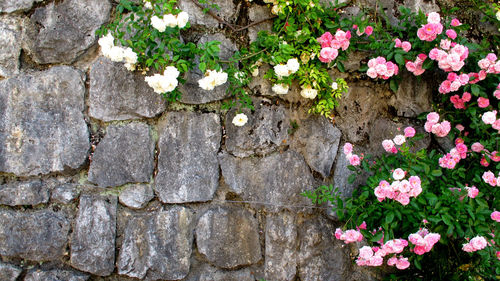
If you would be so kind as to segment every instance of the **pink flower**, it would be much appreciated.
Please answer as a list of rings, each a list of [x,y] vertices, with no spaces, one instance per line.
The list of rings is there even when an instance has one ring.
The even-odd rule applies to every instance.
[[[416,64],[414,62],[410,61],[407,61],[405,65],[408,71],[411,72],[415,72],[417,68],[416,69]]]
[[[404,178],[405,176],[405,171],[400,168],[398,168],[394,170],[393,175],[392,175],[395,180],[400,180]]]
[[[361,225],[360,223],[359,227],[358,225],[359,229],[366,229],[367,227],[367,225],[365,221],[363,221]]]
[[[404,136],[408,138],[414,137],[416,132],[414,128],[412,127],[406,127],[404,130]]]
[[[365,33],[369,36],[373,33],[373,27],[371,26],[367,26],[365,29]]]
[[[469,243],[465,243],[467,244],[463,244],[462,250],[466,252],[474,252],[475,250],[471,244]]]
[[[404,206],[408,205],[410,200],[410,197],[408,193],[401,193],[396,197],[396,201],[397,201],[403,205]]]
[[[346,232],[342,234],[340,239],[343,240],[346,244],[354,242],[358,242],[362,240],[363,238],[363,236],[359,231],[351,229],[352,230],[347,230]]]
[[[427,21],[430,23],[440,23],[441,17],[440,19],[440,15],[436,12],[433,12],[429,13],[427,17]]]
[[[405,136],[401,135],[396,135],[393,140],[396,145],[401,145],[406,141]]]
[[[478,105],[480,108],[484,108],[488,107],[490,103],[489,104],[489,99],[487,98],[479,97],[478,100]]]
[[[359,257],[363,259],[370,259],[373,255],[374,254],[372,248],[368,246],[363,246],[363,247],[359,249]]]
[[[411,49],[411,43],[407,41],[403,41],[405,42],[402,42],[401,46],[402,48],[405,52],[409,52]]]
[[[393,41],[395,41],[395,47],[397,48],[401,47],[402,42],[401,41],[399,38],[397,38]]]
[[[459,20],[455,18],[451,20],[451,25],[455,27],[458,26],[462,25],[461,24]]]
[[[322,48],[329,47],[333,39],[333,35],[329,32],[325,32],[319,39],[318,37],[318,42],[321,44]]]
[[[336,228],[335,235],[336,239],[339,239],[339,241],[343,233],[341,229],[340,228]]]
[[[437,123],[439,120],[439,114],[435,112],[432,112],[427,115],[427,121],[434,123]]]
[[[382,143],[383,148],[388,152],[392,152],[392,148],[393,149],[395,144],[394,143],[392,140],[384,140]]]
[[[479,191],[475,186],[471,186],[473,187],[467,188],[468,196],[468,197],[473,198],[474,198],[478,195]]]
[[[396,256],[394,256],[392,257],[387,260],[387,264],[390,266],[394,266],[398,260]]]
[[[492,212],[490,216],[491,216],[491,219],[497,222],[500,222],[500,213],[499,211],[495,211],[493,212]]]
[[[477,252],[477,250],[481,250],[483,249],[487,246],[487,242],[485,238],[481,236],[477,236],[473,238],[472,238],[469,243]]]
[[[338,55],[338,50],[330,47],[326,47],[322,49],[321,48],[319,60],[322,62],[327,63],[328,63],[334,60]]]
[[[479,143],[480,142],[477,142],[473,143],[471,147],[472,151],[479,153],[480,152],[484,149],[484,146]]]
[[[353,148],[352,144],[347,142],[346,144],[345,142],[344,149],[344,154],[347,155],[351,154],[353,150]]]
[[[354,154],[349,158],[350,165],[356,166],[360,165],[360,159],[358,155]]]
[[[401,269],[399,270],[403,270],[409,267],[410,265],[409,260],[408,262],[408,258],[401,258],[397,260],[396,264],[396,268]]]
[[[493,124],[496,120],[496,115],[497,111],[496,110],[494,111],[489,111],[484,113],[482,117],[482,121],[486,124]]]
[[[448,29],[446,32],[446,34],[449,38],[454,39],[457,37],[457,33],[452,29]]]
[[[445,50],[449,50],[451,46],[451,41],[447,39],[442,39],[440,43],[440,47]]]

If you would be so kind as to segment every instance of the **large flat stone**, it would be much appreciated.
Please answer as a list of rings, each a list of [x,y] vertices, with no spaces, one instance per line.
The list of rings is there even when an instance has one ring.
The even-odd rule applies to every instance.
[[[288,130],[290,127],[290,120],[284,107],[266,104],[259,100],[254,100],[255,109],[254,113],[249,110],[243,110],[248,117],[248,122],[240,128],[231,123],[235,115],[239,112],[235,109],[228,112],[225,125],[226,131],[226,148],[228,152],[235,156],[241,157],[245,157],[256,154],[259,155],[265,155],[275,151],[281,146],[287,144],[288,136]]]
[[[88,174],[89,181],[102,187],[119,186],[126,183],[149,182],[151,179],[153,171],[154,151],[154,141],[148,125],[134,122],[124,125],[110,125],[107,129],[105,137],[100,141],[95,150],[93,155]]]
[[[18,206],[19,205],[35,205],[45,203],[47,203],[49,199],[49,189],[39,180],[34,180],[27,182],[17,182],[1,185],[0,186],[0,205]]]
[[[67,169],[77,169],[86,161],[89,145],[89,136],[88,129],[83,117],[85,88],[81,73],[72,68],[63,66],[64,67],[54,67],[46,71],[23,75],[0,81],[0,171],[11,173],[22,176],[44,174],[52,172],[61,172]]]
[[[261,252],[259,240],[257,221],[249,211],[242,209],[217,207],[207,210],[201,217],[198,222],[196,229],[196,243],[198,247],[198,251],[207,258],[210,262],[218,267],[229,269],[241,266],[253,264],[261,260]]]
[[[51,194],[51,200],[58,203],[66,204],[70,203],[78,197],[80,193],[80,191],[76,185],[76,184],[67,183],[65,184],[58,184],[52,189]]]
[[[402,71],[402,79],[397,92],[389,100],[388,104],[396,109],[398,116],[409,117],[415,117],[424,112],[432,111],[432,88],[430,83],[428,83],[426,79],[421,77],[416,77],[412,74],[406,71]]]
[[[0,262],[0,280],[9,281],[15,281],[22,272],[22,269],[18,267],[13,265]]]
[[[159,142],[158,173],[155,180],[155,190],[160,200],[165,203],[203,202],[211,200],[218,186],[219,174],[219,168],[217,157],[221,139],[220,118],[214,113],[202,114],[187,112],[170,112],[160,123],[159,133],[160,137]]]
[[[150,201],[154,198],[154,194],[153,190],[151,186],[147,184],[135,184],[125,187],[120,193],[119,198],[119,202],[126,206],[134,209],[138,209],[142,208]]]
[[[30,19],[30,24],[27,32],[28,36],[25,46],[26,51],[31,55],[34,61],[41,64],[58,63],[72,63],[92,45],[96,42],[96,38],[95,31],[109,20],[111,5],[108,0],[66,0],[62,1],[52,2],[45,6],[36,9]]]
[[[200,270],[199,274],[195,276],[186,278],[186,281],[246,281],[254,281],[257,279],[253,275],[250,269],[246,268],[239,270],[224,270],[208,265],[204,265]]]
[[[184,278],[189,272],[193,238],[193,213],[188,209],[180,206],[176,206],[165,210],[150,214],[140,215],[130,218],[124,233],[125,237],[121,247],[117,265],[119,274],[141,279],[152,280],[176,280]]]
[[[204,25],[208,27],[217,27],[221,24],[217,20],[208,14],[203,12],[203,10],[197,6],[190,0],[178,0],[178,8],[188,13],[190,16],[189,20],[191,24],[195,24]],[[210,2],[219,5],[219,10],[211,9],[212,12],[216,14],[223,19],[228,22],[235,18],[236,7],[232,0],[222,0],[215,2]]]
[[[328,177],[337,153],[341,136],[340,130],[335,127],[325,118],[321,116],[314,116],[302,121],[294,135],[291,145],[292,149],[301,153],[310,167],[314,170],[318,172],[324,177]]]
[[[105,121],[133,119],[139,119],[145,117],[150,118],[159,114],[165,110],[165,102],[162,96],[154,92],[152,88],[148,86],[144,79],[144,76],[127,70],[122,63],[114,63],[105,57],[100,57],[92,64],[90,72],[89,109],[89,115],[94,118]]]
[[[0,50],[0,76],[9,77],[19,73],[19,58],[21,53],[23,34],[24,22],[24,18],[16,17],[2,16],[0,19],[0,46],[3,46]],[[1,9],[1,4],[0,5],[0,11]]]
[[[10,257],[17,257],[29,260],[38,261],[45,261],[56,260],[62,257],[67,244],[70,225],[68,219],[54,212],[45,210],[28,213],[23,213],[6,210],[0,210],[0,255]]]
[[[311,204],[310,200],[299,194],[305,190],[311,189],[313,185],[313,178],[309,169],[302,156],[296,152],[292,151],[288,151],[281,153],[276,153],[264,158],[248,158],[242,159],[234,157],[226,153],[219,154],[219,158],[223,176],[231,191],[240,196],[243,200],[254,201],[269,204],[268,211],[274,211],[285,208],[297,210],[296,206],[302,206]]]
[[[23,281],[87,281],[90,277],[89,275],[74,271],[70,270],[55,269],[51,270],[32,270],[28,272]]]
[[[250,22],[254,23],[271,17],[272,16],[271,12],[270,7],[253,4],[253,5],[249,7],[248,11],[248,15]],[[259,31],[265,30],[270,32],[272,30],[272,26],[273,20],[269,20],[248,28],[248,36],[251,42],[256,41]]]
[[[2,0],[0,3],[0,12],[5,13],[20,12],[29,10],[35,2],[40,2],[44,0]]]
[[[71,239],[71,265],[79,270],[102,276],[110,275],[114,271],[115,253],[116,219],[117,199],[113,196],[106,196],[85,194],[80,196],[80,200],[79,209]]]
[[[294,216],[287,212],[276,214],[268,214],[266,219],[265,238],[266,243],[265,244],[266,249],[265,254],[265,272],[266,280],[280,280],[287,281],[294,280],[296,274],[297,260],[298,234]]]

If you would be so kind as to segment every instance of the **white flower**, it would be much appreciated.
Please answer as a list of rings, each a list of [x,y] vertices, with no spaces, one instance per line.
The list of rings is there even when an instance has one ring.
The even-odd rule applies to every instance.
[[[134,64],[129,63],[125,63],[124,65],[126,69],[130,71],[134,71],[136,69],[136,65]]]
[[[177,20],[176,16],[175,16],[171,14],[167,14],[163,16],[163,22],[164,22],[166,26],[171,27],[173,28],[177,26]]]
[[[337,90],[338,88],[338,84],[335,82],[333,82],[331,86],[333,90]]]
[[[212,90],[217,86],[221,85],[227,82],[228,75],[224,72],[221,70],[222,71],[211,70],[207,70],[207,72],[206,76],[198,81],[199,87],[205,90]]]
[[[213,90],[215,87],[215,80],[213,77],[207,76],[199,80],[198,81],[199,87],[204,90]]]
[[[276,94],[283,95],[288,93],[289,87],[288,85],[280,84],[276,84],[272,86],[272,91],[276,93]]]
[[[396,145],[402,145],[406,140],[405,141],[405,136],[403,135],[396,135],[393,140]]]
[[[113,46],[114,48],[114,39],[110,32],[107,35],[103,37],[98,40],[98,43],[103,51],[103,53],[109,51]]]
[[[241,83],[243,83],[246,75],[244,74],[246,73],[239,71],[241,72],[235,72],[234,74],[234,78],[238,80]]]
[[[500,10],[498,10],[496,14],[496,17],[499,22],[500,20]]]
[[[398,168],[394,170],[393,174],[393,178],[396,180],[400,180],[404,178],[405,176],[405,171],[400,168]]]
[[[124,55],[124,49],[120,47],[116,46],[114,46],[104,55],[114,62],[119,62],[123,61]]]
[[[228,74],[224,72],[221,70],[220,72],[216,72],[214,73],[215,77],[216,85],[217,86],[221,85],[227,82]]]
[[[289,76],[289,69],[287,65],[279,64],[274,66],[274,70],[279,79],[281,79],[283,77]]]
[[[164,32],[166,28],[166,24],[163,20],[156,16],[153,16],[151,19],[151,25],[156,29],[161,32]]]
[[[167,76],[171,77],[176,78],[178,77],[180,73],[177,69],[176,67],[172,66],[167,66],[164,71],[163,76]]]
[[[233,118],[232,123],[236,126],[240,127],[246,124],[248,120],[248,118],[245,114],[241,113],[239,113]]]
[[[300,67],[300,64],[296,58],[292,58],[294,59],[290,59],[287,61],[287,65],[289,72],[291,72],[290,74],[294,73],[298,71]]]
[[[170,92],[174,90],[178,85],[178,82],[175,76],[168,76],[157,74],[152,75],[154,76],[149,76],[145,77],[145,81],[147,82],[150,87],[152,87],[155,92],[159,94],[166,92]]]
[[[313,99],[317,96],[317,92],[319,92],[315,89],[313,89],[309,86],[305,86],[307,87],[303,87],[301,93],[300,93],[302,97],[306,98]]]
[[[177,16],[177,26],[179,26],[179,28],[184,28],[186,25],[189,19],[189,17],[188,13],[183,11],[184,12],[180,12]]]
[[[128,47],[124,49],[124,54],[123,54],[125,62],[129,64],[135,64],[137,63],[137,59],[138,57],[136,53],[129,47]]]
[[[143,0],[144,4],[144,7],[148,9],[153,9],[151,2],[147,1],[148,0]]]
[[[259,68],[257,67],[253,69],[251,74],[253,77],[257,77],[259,74]]]

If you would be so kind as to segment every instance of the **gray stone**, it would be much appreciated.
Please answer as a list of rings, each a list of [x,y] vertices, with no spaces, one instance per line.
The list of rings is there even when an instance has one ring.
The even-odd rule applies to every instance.
[[[78,272],[71,270],[67,270],[55,269],[53,270],[44,271],[40,270],[32,270],[28,272],[24,280],[25,281],[87,281],[90,277],[89,275]]]
[[[222,24],[213,17],[207,13],[204,13],[202,9],[194,4],[192,0],[180,0],[176,3],[180,9],[186,12],[190,15],[189,21],[191,24],[195,24],[204,25],[208,27],[217,27]],[[215,2],[210,2],[218,5],[219,9],[211,9],[212,12],[227,22],[229,22],[235,18],[237,9],[235,5],[232,0],[222,0]]]
[[[188,209],[180,206],[176,206],[166,210],[130,218],[125,231],[125,237],[121,247],[117,265],[119,274],[141,279],[152,280],[174,280],[183,279],[188,274],[190,267],[190,257],[192,252],[193,232],[193,213]]]
[[[128,207],[135,209],[139,209],[144,207],[147,203],[153,199],[154,195],[153,189],[150,185],[144,184],[133,184],[128,186],[120,192],[119,198],[119,202]]]
[[[80,192],[76,185],[75,184],[71,184],[67,183],[69,184],[62,184],[55,186],[51,193],[51,199],[55,202],[64,204],[68,204],[74,201],[79,196]]]
[[[107,129],[106,135],[97,146],[92,157],[88,175],[89,181],[102,187],[119,186],[126,183],[149,182],[152,176],[154,162],[154,142],[148,125],[134,122],[124,125],[110,125]]]
[[[209,265],[204,265],[202,269],[200,274],[194,278],[188,279],[186,281],[254,281],[257,279],[253,275],[251,271],[247,268],[239,270],[235,270],[231,271],[223,270],[217,268]]]
[[[350,163],[346,156],[343,152],[343,149],[338,151],[338,153],[334,170],[334,187],[338,188],[342,198],[346,198],[351,197],[353,190],[358,186],[360,182],[356,181],[351,184],[348,183],[348,177],[355,172],[348,169]],[[354,153],[360,155],[361,153],[358,146],[355,146]]]
[[[270,7],[257,5],[253,4],[255,5],[250,6],[248,10],[248,15],[250,23],[254,23],[271,17]],[[272,29],[272,20],[269,20],[248,28],[248,36],[251,42],[256,41],[259,31],[265,30],[270,32]]]
[[[440,10],[439,6],[437,5],[436,0],[429,0],[431,1],[425,0],[404,0],[403,5],[404,6],[409,8],[414,12],[418,13],[419,10],[423,12],[425,14],[427,14],[431,12],[439,12]]]
[[[202,202],[211,200],[217,188],[219,179],[219,167],[217,159],[217,154],[220,146],[221,134],[220,121],[218,115],[212,113],[204,114],[189,112],[169,112],[159,126],[159,140],[158,173],[155,180],[155,190],[161,202],[168,203]]]
[[[18,267],[13,265],[0,262],[0,280],[9,281],[15,281],[22,271],[22,269]]]
[[[68,219],[54,212],[45,210],[27,213],[22,213],[5,210],[0,210],[0,255],[10,257],[17,257],[29,260],[38,261],[44,261],[57,260],[63,256],[67,243],[67,238],[70,227],[70,223]]]
[[[296,152],[292,151],[288,151],[281,153],[276,153],[264,158],[250,158],[240,159],[225,153],[220,154],[219,157],[223,176],[231,191],[240,196],[243,200],[263,202],[272,205],[268,207],[268,211],[275,211],[284,208],[290,208],[297,209],[290,206],[298,206],[309,205],[312,203],[307,199],[299,194],[305,190],[310,189],[313,185],[313,178],[309,169],[302,156]]]
[[[314,116],[305,120],[300,124],[298,129],[295,133],[291,145],[292,149],[301,153],[310,167],[321,174],[325,178],[329,176],[331,168],[336,156],[341,136],[340,130],[334,127],[327,119],[322,116]]]
[[[54,67],[48,70],[30,75],[22,75],[0,81],[0,171],[11,173],[23,176],[30,175],[47,174],[51,172],[61,172],[67,169],[77,169],[86,161],[89,145],[89,136],[88,129],[83,117],[85,88],[81,73],[72,68],[63,66],[64,67]]]
[[[276,214],[268,214],[266,219],[265,238],[266,243],[265,244],[265,272],[266,280],[281,280],[285,281],[294,280],[296,273],[297,262],[296,258],[298,242],[298,237],[297,228],[294,221],[294,216],[287,212]]]
[[[255,109],[254,113],[247,109],[242,111],[248,116],[248,122],[240,128],[231,123],[235,115],[239,113],[235,108],[227,113],[225,126],[227,138],[226,139],[226,147],[228,152],[239,157],[245,157],[256,154],[259,155],[265,155],[275,151],[281,146],[287,144],[288,137],[288,130],[290,126],[290,120],[283,106],[268,105],[258,100],[254,100]]]
[[[256,263],[262,258],[259,240],[257,221],[249,211],[242,209],[217,207],[208,210],[199,219],[196,229],[196,242],[198,247],[198,251],[208,259],[208,261],[218,267],[228,269]]]
[[[79,209],[71,239],[71,265],[80,270],[101,276],[105,276],[109,275],[113,272],[115,259],[116,214],[117,204],[116,197],[84,194],[80,198]]]
[[[89,114],[91,117],[105,121],[133,119],[138,119],[144,117],[150,118],[159,114],[165,110],[165,102],[162,96],[154,92],[152,88],[148,86],[144,79],[144,76],[137,73],[133,73],[127,70],[122,63],[114,63],[105,57],[101,57],[93,63],[90,71]]]
[[[21,12],[29,10],[35,2],[40,2],[44,0],[2,0],[0,3],[0,12],[4,13]]]
[[[210,91],[204,90],[199,87],[198,80],[202,79],[205,75],[197,67],[187,73],[184,79],[186,79],[186,83],[180,86],[179,88],[182,93],[181,102],[189,104],[201,104],[224,99],[229,96],[227,92],[229,86],[228,82],[222,85],[216,87]],[[220,33],[202,36],[198,42],[198,47],[210,41],[216,41],[221,42],[220,46],[220,53],[219,53],[221,60],[229,60],[234,53],[238,50],[238,47],[230,40]],[[195,61],[198,63],[198,57]]]
[[[427,112],[432,111],[432,89],[430,84],[426,82],[426,80],[421,77],[416,77],[412,74],[406,71],[402,71],[402,79],[397,93],[390,98],[388,104],[396,109],[398,116],[409,117],[416,117],[423,112]]]
[[[9,77],[19,73],[19,58],[21,53],[22,41],[23,37],[24,19],[19,17],[10,17],[4,16],[0,18],[0,46],[3,46],[0,50],[0,76]],[[0,11],[1,9],[1,4],[0,5]]]
[[[35,180],[27,182],[17,182],[1,185],[0,186],[0,204],[12,206],[25,205],[36,205],[48,202],[49,198],[49,189],[45,186],[44,186],[40,180]]]
[[[109,20],[111,6],[108,0],[65,0],[61,2],[52,2],[45,6],[36,9],[31,18],[29,27],[27,33],[28,37],[24,48],[32,57],[34,61],[41,64],[58,63],[72,63],[92,45],[95,43],[96,39],[95,31]]]
[[[278,97],[281,99],[291,103],[309,104],[311,100],[303,98],[300,94],[301,88],[299,84],[295,82],[289,88],[288,93],[283,95],[274,93],[272,89],[273,84],[266,78],[264,78],[265,75],[270,68],[271,67],[266,64],[259,67],[259,73],[256,77],[252,77],[252,79],[248,85],[249,88],[256,94],[264,96]]]

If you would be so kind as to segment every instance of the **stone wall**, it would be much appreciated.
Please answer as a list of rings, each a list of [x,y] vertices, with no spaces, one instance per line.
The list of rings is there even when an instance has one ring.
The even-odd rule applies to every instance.
[[[361,270],[352,263],[354,252],[332,237],[338,224],[324,206],[316,208],[298,193],[322,184],[335,184],[348,196],[354,187],[345,181],[350,173],[340,148],[346,140],[356,143],[358,151],[380,151],[380,143],[385,134],[396,133],[398,127],[414,123],[414,117],[430,108],[427,83],[408,77],[395,95],[385,85],[360,80],[355,75],[332,72],[332,77],[345,77],[351,89],[341,100],[334,121],[306,114],[310,103],[301,98],[296,87],[285,97],[274,96],[268,83],[259,76],[249,85],[254,97],[255,112],[246,111],[250,122],[238,129],[231,122],[236,111],[221,111],[221,102],[228,98],[223,87],[209,93],[197,88],[196,81],[201,73],[193,71],[182,88],[183,96],[180,103],[168,104],[149,88],[140,74],[128,72],[121,64],[111,62],[100,55],[94,31],[111,18],[115,3],[107,0],[0,0],[0,217],[0,280],[240,280],[375,280],[376,273]],[[178,6],[189,13],[195,27],[184,39],[199,42],[213,39],[222,41],[222,57],[229,57],[241,44],[255,37],[257,30],[270,27],[265,23],[238,34],[227,33],[217,21],[201,12],[190,0],[181,0]],[[267,17],[269,8],[246,2],[221,0],[219,15],[227,21],[243,25]],[[367,54],[355,54],[346,66],[351,72]],[[425,0],[425,7],[435,5]]]

